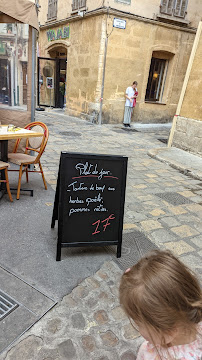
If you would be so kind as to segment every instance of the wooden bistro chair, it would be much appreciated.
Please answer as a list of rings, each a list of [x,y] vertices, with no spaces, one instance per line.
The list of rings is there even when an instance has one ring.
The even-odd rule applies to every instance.
[[[26,171],[26,179],[28,183],[28,172],[37,172],[41,173],[45,189],[47,190],[47,186],[42,167],[40,160],[41,156],[45,149],[48,140],[49,134],[48,127],[44,123],[40,122],[32,122],[25,126],[25,129],[31,130],[37,132],[43,133],[43,136],[39,137],[32,137],[26,139],[26,144],[24,149],[24,153],[17,152],[21,139],[17,139],[14,148],[13,152],[8,154],[8,158],[10,162],[16,164],[20,166],[19,170],[10,170],[13,171],[19,171],[19,178],[18,183],[17,194],[16,199],[18,200],[20,196],[21,182],[22,174]],[[29,170],[29,166],[33,164],[34,165],[38,164],[40,170]],[[30,155],[30,151],[33,151],[39,153],[34,156]]]
[[[10,165],[9,164],[2,161],[0,161],[0,171],[4,171],[5,173],[5,179],[1,179],[0,182],[1,183],[6,183],[7,192],[9,196],[10,201],[13,202],[12,196],[10,190],[9,182],[8,177],[8,173],[7,169]]]

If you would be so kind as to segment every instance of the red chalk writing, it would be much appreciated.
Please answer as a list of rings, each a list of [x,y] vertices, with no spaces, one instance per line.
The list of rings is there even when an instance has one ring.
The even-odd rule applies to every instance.
[[[94,232],[91,234],[94,235],[100,233],[100,231],[98,231],[98,228],[100,224],[100,220],[97,220],[96,222],[91,225],[96,225],[97,224],[96,228]]]
[[[110,216],[105,219],[101,221],[102,220],[98,220],[91,225],[96,225],[95,231],[91,234],[94,235],[100,233],[101,231],[105,232],[106,228],[111,225],[111,224],[110,220],[114,220],[115,218],[114,214],[111,214]],[[100,228],[100,230],[97,229]]]

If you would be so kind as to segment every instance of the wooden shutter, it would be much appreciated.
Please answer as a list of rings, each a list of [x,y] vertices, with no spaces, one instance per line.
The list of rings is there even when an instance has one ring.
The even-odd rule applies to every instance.
[[[47,19],[49,20],[51,17],[52,1],[54,0],[49,0],[48,3],[48,10]]]
[[[174,15],[177,16],[184,18],[186,13],[188,2],[188,0],[176,0],[175,5],[174,11]]]
[[[49,0],[48,3],[48,13],[47,18],[48,20],[53,19],[55,19],[57,16],[57,0]]]
[[[72,11],[75,11],[79,9],[86,8],[86,0],[73,0],[72,3]]]
[[[82,0],[82,7],[86,7],[86,0]]]
[[[167,14],[168,15],[172,15],[173,7],[174,0],[161,0],[161,4],[160,9],[161,13]]]

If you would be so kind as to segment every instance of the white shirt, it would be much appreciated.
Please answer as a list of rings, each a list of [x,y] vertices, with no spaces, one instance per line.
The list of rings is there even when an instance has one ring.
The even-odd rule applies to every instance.
[[[126,95],[131,98],[133,95],[134,97],[135,92],[133,88],[131,86],[127,88],[126,91]],[[133,102],[132,100],[132,104],[129,99],[126,98],[125,106],[132,107],[133,107]]]

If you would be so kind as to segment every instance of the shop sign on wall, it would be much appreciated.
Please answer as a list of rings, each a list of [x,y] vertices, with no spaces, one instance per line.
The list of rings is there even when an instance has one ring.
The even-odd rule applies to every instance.
[[[118,19],[119,18],[114,18],[113,23],[113,27],[121,29],[125,29],[126,27],[126,20]]]
[[[48,41],[52,41],[57,40],[69,38],[70,34],[70,26],[68,25],[66,26],[62,27],[64,28],[59,28],[55,30],[56,29],[50,29],[47,31],[47,35]]]

